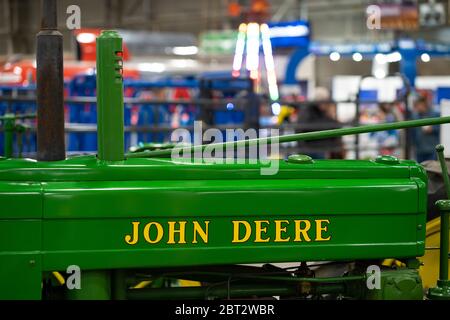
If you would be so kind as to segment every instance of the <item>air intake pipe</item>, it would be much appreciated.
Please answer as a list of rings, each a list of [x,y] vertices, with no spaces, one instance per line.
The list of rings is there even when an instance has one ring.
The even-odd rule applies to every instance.
[[[119,161],[124,160],[124,114],[123,91],[123,62],[122,39],[117,32],[108,30],[101,33],[96,42],[97,102],[97,119],[98,159],[101,161]]]
[[[37,36],[37,51],[36,55],[37,67],[37,113],[38,117],[37,132],[37,159],[40,161],[55,161],[65,159],[64,113],[63,90],[63,36],[57,29],[57,9],[56,0],[44,0],[42,3],[42,12],[41,29]]]

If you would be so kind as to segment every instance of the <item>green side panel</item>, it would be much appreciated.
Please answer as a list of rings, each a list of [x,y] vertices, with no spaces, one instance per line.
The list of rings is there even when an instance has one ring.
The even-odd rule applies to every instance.
[[[40,246],[42,237],[40,220],[0,220],[0,299],[41,299],[42,264]]]
[[[41,230],[42,224],[42,202],[41,183],[15,182],[5,182],[1,181],[0,187],[0,299],[40,299],[41,295],[42,262],[41,257],[41,248],[42,234]]]
[[[41,218],[42,214],[41,183],[23,182],[10,182],[0,181],[0,219],[12,219]]]
[[[65,269],[68,264],[78,264],[82,269],[111,268],[183,266],[196,265],[326,260],[363,259],[394,257],[413,257],[422,255],[424,251],[423,223],[425,214],[419,200],[427,192],[413,179],[378,179],[229,180],[164,181],[82,182],[45,182],[43,236],[44,269],[48,270]],[[234,232],[233,221],[249,221],[252,235],[246,243],[232,243]],[[143,229],[149,222],[158,222],[163,229],[160,241],[152,244],[144,240]],[[292,241],[295,237],[295,220],[309,220],[313,225],[307,234],[313,241]],[[178,229],[179,221],[186,221],[185,231],[186,243],[179,243],[179,233],[174,236],[175,244],[169,243],[169,221],[174,222]],[[209,221],[207,244],[197,236],[197,243],[193,243],[195,221],[205,228],[205,221]],[[330,220],[322,238],[331,237],[330,241],[315,241],[317,234],[314,224],[316,220]],[[275,220],[287,220],[284,238],[290,238],[289,242],[276,242]],[[256,242],[256,229],[255,220],[268,220],[263,238],[270,238],[270,242]],[[139,241],[132,246],[125,241],[125,235],[132,235],[132,222],[139,222]],[[157,239],[156,226],[149,231],[150,239]],[[241,229],[238,236],[243,237],[245,232]]]
[[[226,215],[244,218],[249,215],[258,215],[262,218],[275,214],[318,214],[331,213],[353,215],[413,213],[418,210],[418,188],[416,182],[406,179],[383,179],[361,180],[356,179],[324,180],[304,179],[302,180],[243,180],[239,181],[219,180],[175,181],[157,181],[91,182],[43,183],[44,190],[44,218],[86,218],[181,217],[186,216],[201,217],[207,214]]]

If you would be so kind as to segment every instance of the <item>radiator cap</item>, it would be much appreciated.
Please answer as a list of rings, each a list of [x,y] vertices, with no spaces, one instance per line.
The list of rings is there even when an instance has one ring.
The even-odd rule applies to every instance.
[[[287,162],[289,163],[304,164],[310,164],[314,163],[313,159],[310,156],[306,155],[299,154],[289,155]]]
[[[381,155],[376,158],[375,162],[385,164],[396,164],[400,163],[399,159],[397,157],[390,155]]]

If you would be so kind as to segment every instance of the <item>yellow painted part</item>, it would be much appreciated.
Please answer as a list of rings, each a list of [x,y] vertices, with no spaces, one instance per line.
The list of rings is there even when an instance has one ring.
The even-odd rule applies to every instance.
[[[394,262],[396,266],[400,268],[401,267],[406,267],[406,264],[401,262],[402,261],[396,260]]]
[[[65,280],[64,278],[59,272],[55,271],[53,272],[52,273],[52,274],[56,279],[59,283],[60,285],[64,285],[65,284]]]
[[[281,106],[280,112],[278,116],[277,123],[279,125],[281,125],[285,119],[289,117],[295,110],[295,108],[288,106],[282,105],[284,106]]]
[[[401,261],[394,259],[386,259],[382,262],[382,266],[389,267],[395,266],[400,268],[401,267],[405,267],[406,265],[406,264],[401,262]]]
[[[180,279],[179,282],[180,287],[200,287],[201,285],[201,283],[196,281],[186,280],[184,280]]]
[[[179,279],[178,282],[179,286],[182,287],[197,287],[201,286],[201,283],[196,281],[184,280]],[[132,288],[134,289],[141,289],[146,287],[151,284],[152,281],[142,281]]]
[[[137,284],[137,285],[132,288],[134,289],[141,289],[146,287],[153,281],[141,281],[141,282]]]
[[[389,267],[391,267],[393,264],[395,260],[396,259],[386,259],[382,262],[382,266]]]
[[[428,288],[436,286],[439,274],[439,249],[428,249],[423,257],[418,259],[424,264],[421,266],[419,271],[422,278],[424,288]],[[427,223],[426,230],[426,239],[425,243],[426,247],[439,248],[440,244],[440,218],[435,218]],[[450,271],[449,274],[450,277]]]

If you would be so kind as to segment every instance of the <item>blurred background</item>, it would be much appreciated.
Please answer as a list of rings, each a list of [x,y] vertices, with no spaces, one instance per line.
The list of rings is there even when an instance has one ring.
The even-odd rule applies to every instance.
[[[450,114],[450,0],[394,0],[388,1],[348,0],[99,0],[58,0],[59,31],[64,35],[64,59],[66,144],[69,154],[91,153],[96,151],[95,62],[95,39],[102,29],[118,29],[124,40],[124,73],[126,148],[131,150],[154,149],[170,141],[170,134],[177,127],[192,130],[195,119],[203,121],[204,127],[261,129],[261,135],[268,135],[271,128],[280,129],[280,134],[321,130]],[[0,0],[0,114],[31,115],[36,112],[35,95],[35,37],[40,28],[40,0]],[[381,153],[424,161],[434,159],[434,146],[441,141],[450,150],[450,128],[446,126],[376,133],[312,142],[282,144],[281,155],[296,153],[308,154],[315,158],[373,158]],[[36,149],[36,120],[32,117],[16,122],[11,151],[16,156],[34,157]],[[0,154],[6,153],[5,125],[4,120],[0,133]]]

